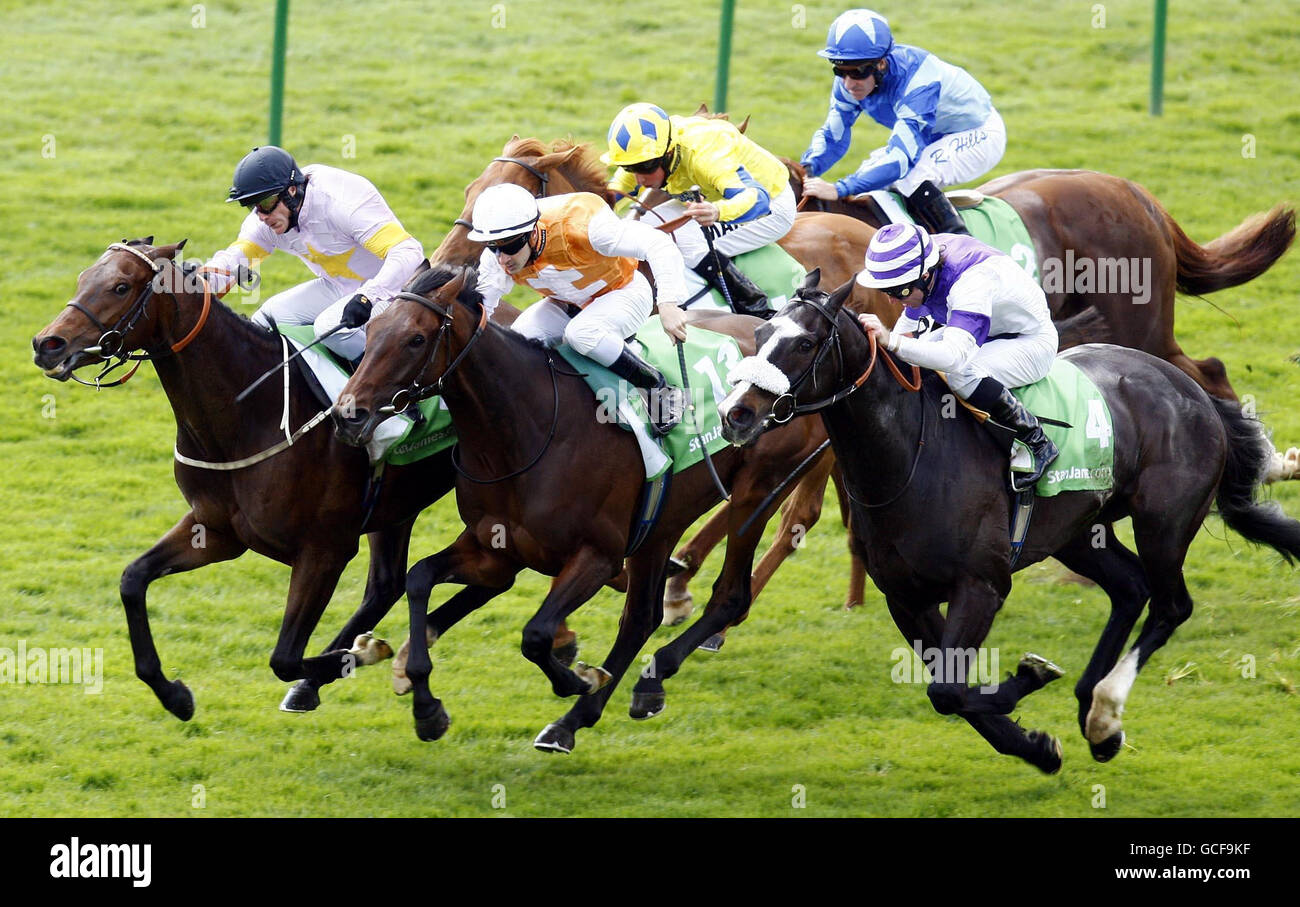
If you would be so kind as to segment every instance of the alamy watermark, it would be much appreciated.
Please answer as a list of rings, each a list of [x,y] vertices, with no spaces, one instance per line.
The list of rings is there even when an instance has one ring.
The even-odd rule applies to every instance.
[[[85,694],[100,694],[103,688],[103,667],[104,653],[102,648],[59,648],[29,647],[25,639],[19,639],[16,649],[0,646],[0,683],[21,685],[28,684],[72,684],[83,685]]]
[[[1041,286],[1046,294],[1121,294],[1131,296],[1133,304],[1145,304],[1150,301],[1152,262],[1150,258],[1076,257],[1073,249],[1066,249],[1065,258],[1047,257],[1040,264]]]
[[[1000,669],[1000,657],[998,648],[951,647],[946,649],[925,646],[919,640],[914,643],[915,648],[900,646],[893,649],[889,658],[894,664],[889,675],[894,683],[962,683],[979,682],[981,693],[991,693],[998,688]]]

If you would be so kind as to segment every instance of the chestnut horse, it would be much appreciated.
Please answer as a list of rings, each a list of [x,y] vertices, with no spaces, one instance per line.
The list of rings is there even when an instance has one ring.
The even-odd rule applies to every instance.
[[[512,587],[520,570],[531,569],[555,578],[541,608],[523,629],[522,653],[543,671],[557,696],[582,696],[568,713],[542,731],[533,745],[549,752],[571,752],[578,729],[595,725],[615,685],[659,624],[669,554],[685,529],[719,499],[704,462],[675,473],[659,519],[639,548],[627,556],[637,503],[645,483],[645,469],[634,435],[603,418],[591,388],[549,348],[488,322],[473,267],[454,269],[440,265],[418,276],[368,328],[369,352],[343,391],[356,402],[351,412],[333,411],[339,437],[351,444],[365,444],[388,410],[405,408],[412,399],[440,392],[458,429],[457,505],[466,529],[449,547],[417,563],[407,576],[411,646],[404,671],[414,690],[413,713],[419,739],[436,740],[450,725],[446,710],[429,690],[429,644],[466,615]],[[702,641],[748,612],[752,562],[770,503],[743,535],[738,531],[793,467],[808,457],[825,437],[816,420],[803,419],[769,433],[760,444],[743,451],[728,448],[713,457],[719,475],[731,492],[731,520],[725,563],[701,620],[656,653],[633,698],[632,717],[648,718],[664,708],[663,682]],[[551,656],[551,641],[558,623],[623,570],[626,556],[628,592],[616,640],[602,667],[566,668]],[[735,337],[749,356],[756,318],[723,315],[710,320],[710,327]],[[433,587],[446,582],[468,586],[430,614],[425,612]]]
[[[184,274],[174,258],[184,243],[153,247],[152,238],[116,244],[80,275],[76,294],[59,316],[33,340],[36,364],[52,379],[67,380],[76,369],[143,349],[142,358],[152,361],[177,420],[175,480],[192,510],[122,574],[121,590],[137,672],[171,714],[186,721],[194,715],[194,696],[183,682],[166,679],[150,630],[146,606],[146,589],[156,578],[235,558],[249,549],[292,567],[288,600],[270,667],[282,681],[304,679],[289,692],[281,708],[299,712],[317,707],[319,687],[391,653],[386,644],[367,635],[402,594],[410,532],[418,512],[452,488],[454,475],[448,451],[413,466],[387,468],[376,501],[366,501],[371,472],[366,453],[338,442],[327,429],[305,431],[289,446],[279,422],[303,427],[323,407],[296,375],[285,392],[279,380],[265,382],[241,407],[232,404],[237,393],[284,358],[280,339],[212,299],[201,282]],[[319,657],[303,658],[306,645],[363,533],[369,540],[370,568],[362,605]],[[180,457],[224,465],[217,469],[186,465]],[[230,468],[241,459],[258,460],[240,468]]]
[[[852,538],[903,637],[918,651],[941,651],[927,693],[936,712],[963,717],[1000,753],[1016,755],[1050,774],[1061,766],[1060,743],[1048,734],[1025,731],[1008,717],[1020,700],[1063,673],[1043,658],[1027,655],[1012,678],[980,677],[975,687],[974,661],[1011,586],[1012,569],[1005,457],[973,418],[938,418],[946,385],[934,373],[907,389],[876,363],[887,359],[844,307],[847,288],[822,293],[814,272],[786,308],[756,331],[764,362],[720,404],[724,436],[735,444],[754,444],[772,424],[778,399],[784,414],[821,412],[853,498]],[[1065,491],[1038,500],[1016,571],[1051,555],[1104,588],[1111,600],[1111,616],[1075,689],[1079,724],[1097,761],[1112,759],[1123,743],[1121,712],[1140,668],[1191,614],[1193,604],[1181,572],[1190,545],[1213,503],[1227,525],[1251,541],[1272,547],[1289,561],[1300,556],[1300,523],[1254,498],[1270,449],[1259,423],[1244,415],[1239,403],[1209,396],[1184,371],[1145,353],[1107,344],[1087,344],[1062,353],[1098,386],[1113,420],[1113,486],[1101,491]],[[1115,537],[1113,522],[1131,516],[1136,555]],[[1150,613],[1131,650],[1120,657],[1130,632],[1148,604]],[[1096,545],[1096,526],[1105,526],[1105,544]]]

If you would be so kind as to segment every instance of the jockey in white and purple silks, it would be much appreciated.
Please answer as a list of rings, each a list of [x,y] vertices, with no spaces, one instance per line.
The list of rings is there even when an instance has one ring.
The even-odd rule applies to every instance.
[[[1042,289],[1009,256],[969,236],[949,234],[930,236],[922,226],[891,223],[876,233],[869,246],[864,269],[857,276],[858,284],[880,290],[906,305],[893,330],[886,329],[875,315],[859,315],[863,327],[905,362],[945,373],[948,384],[958,396],[990,414],[990,420],[1013,431],[1033,455],[1033,472],[1014,474],[1013,485],[1017,491],[1034,486],[1058,452],[1035,418],[1007,389],[1037,382],[1049,374],[1059,341]]]
[[[961,219],[941,190],[987,174],[1001,160],[1006,146],[1006,129],[986,90],[970,74],[917,47],[895,43],[886,19],[871,10],[853,9],[835,18],[820,56],[831,61],[835,75],[828,116],[800,160],[809,178],[804,181],[804,195],[831,200],[891,187],[905,197],[910,214],[936,233],[968,233]],[[819,178],[849,151],[853,124],[863,112],[892,131],[886,144],[875,152],[853,173],[831,184]]]

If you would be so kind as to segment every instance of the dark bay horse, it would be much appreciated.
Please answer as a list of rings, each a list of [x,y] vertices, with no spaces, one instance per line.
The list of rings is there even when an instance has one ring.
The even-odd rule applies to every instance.
[[[947,387],[931,373],[919,393],[909,392],[876,362],[884,358],[844,306],[847,286],[829,295],[819,290],[814,272],[789,305],[757,332],[764,388],[741,380],[721,406],[725,436],[735,444],[754,443],[777,417],[820,410],[853,499],[851,538],[902,634],[916,649],[941,652],[927,693],[936,711],[963,717],[1001,753],[1015,755],[1050,773],[1061,767],[1060,742],[1045,733],[1025,731],[1007,717],[1019,701],[1062,673],[1047,661],[1027,656],[1014,676],[998,685],[969,686],[974,660],[1012,583],[1005,456],[973,418],[940,418],[940,400]],[[1258,423],[1244,416],[1238,403],[1208,396],[1186,373],[1149,354],[1111,345],[1089,344],[1062,353],[1099,386],[1113,418],[1114,480],[1110,490],[1065,492],[1038,500],[1017,570],[1052,555],[1103,588],[1111,599],[1111,617],[1077,686],[1078,721],[1097,761],[1115,756],[1124,740],[1120,715],[1138,671],[1193,610],[1181,569],[1189,546],[1214,502],[1226,524],[1250,540],[1276,548],[1288,561],[1300,556],[1300,523],[1253,499],[1271,450]],[[1131,516],[1137,553],[1124,547],[1113,531],[1113,522]],[[1130,651],[1120,656],[1130,632],[1147,604],[1150,613]],[[1098,525],[1106,527],[1104,545],[1094,545]]]
[[[617,638],[602,668],[567,669],[550,655],[555,625],[621,572],[646,472],[634,436],[604,417],[589,386],[551,350],[486,321],[474,269],[437,267],[412,279],[404,293],[368,327],[368,355],[343,391],[356,401],[351,414],[333,413],[339,435],[349,443],[364,444],[389,407],[404,408],[411,398],[437,386],[459,431],[457,505],[466,529],[450,546],[413,566],[406,582],[411,621],[406,673],[413,686],[416,733],[423,740],[438,739],[450,724],[445,708],[429,691],[429,639],[437,639],[461,618],[512,587],[518,572],[528,568],[555,578],[546,598],[523,632],[522,653],[543,671],[557,696],[582,696],[568,713],[541,732],[534,745],[550,752],[570,752],[578,729],[595,725],[615,685],[661,621],[663,587],[671,548],[688,526],[720,498],[703,462],[677,473],[657,525],[626,562],[628,589]],[[750,569],[767,513],[760,514],[742,537],[738,530],[774,487],[817,447],[825,434],[815,420],[797,420],[743,451],[728,448],[713,458],[720,477],[731,491],[732,517],[725,563],[702,618],[657,653],[633,695],[633,717],[649,717],[664,708],[663,682],[706,637],[743,617],[750,605]],[[737,338],[746,354],[752,353],[753,317],[721,316],[709,324]],[[427,616],[426,609],[433,587],[447,582],[467,586]]]
[[[454,473],[448,452],[409,467],[388,467],[376,501],[367,515],[366,496],[370,472],[366,453],[338,442],[327,426],[304,433],[282,451],[243,468],[216,470],[175,463],[175,479],[191,510],[148,551],[125,568],[120,587],[138,675],[172,714],[185,721],[194,715],[194,696],[182,681],[167,681],[150,632],[145,590],[156,578],[235,558],[249,549],[292,567],[288,600],[270,666],[282,681],[305,679],[288,693],[283,708],[302,712],[318,705],[317,688],[390,653],[381,640],[359,640],[351,652],[343,648],[374,627],[403,593],[410,530],[419,511],[452,489]],[[36,364],[56,380],[67,380],[77,368],[140,349],[153,363],[177,420],[177,455],[208,462],[231,463],[283,444],[282,413],[298,428],[323,408],[296,375],[285,398],[281,380],[267,381],[239,407],[234,396],[284,357],[280,340],[213,299],[173,261],[183,243],[153,247],[150,239],[115,245],[80,275],[76,294],[61,314],[33,340]],[[364,531],[370,544],[370,568],[362,605],[319,657],[303,658],[305,647]]]

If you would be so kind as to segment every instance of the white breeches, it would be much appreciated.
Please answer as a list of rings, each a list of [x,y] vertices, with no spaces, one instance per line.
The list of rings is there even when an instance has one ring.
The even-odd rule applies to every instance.
[[[338,284],[327,278],[318,278],[272,296],[249,319],[264,327],[270,327],[270,318],[279,324],[292,325],[313,324],[317,338],[338,325],[347,302],[355,295],[355,290],[343,291]],[[365,326],[339,331],[324,342],[325,346],[348,360],[355,360],[363,354],[365,342]],[[373,302],[371,317],[380,314],[391,301]]]
[[[513,331],[551,346],[562,340],[579,353],[605,366],[612,364],[622,352],[626,338],[633,336],[651,314],[653,303],[652,289],[647,279],[638,270],[627,285],[597,297],[571,319],[563,305],[548,299],[542,299],[525,309],[512,326]]]
[[[956,394],[965,400],[984,377],[992,377],[1007,388],[1016,388],[1036,382],[1049,373],[1057,352],[1058,338],[1055,326],[1048,320],[1036,334],[1023,334],[1008,338],[987,340],[962,369],[946,373],[948,384]]]
[[[1000,114],[994,109],[985,123],[973,129],[948,135],[923,149],[917,164],[891,187],[905,196],[911,197],[921,182],[928,180],[940,189],[974,180],[988,173],[1000,162],[1006,147],[1006,129]]]
[[[671,233],[687,266],[694,269],[708,252],[709,248],[705,234],[706,230],[717,251],[731,257],[759,248],[782,239],[790,230],[795,220],[797,200],[787,184],[781,193],[771,200],[769,212],[750,221],[743,222],[716,223],[703,228],[692,219]],[[675,199],[655,207],[646,222],[653,226],[674,220],[685,213],[683,204]]]

